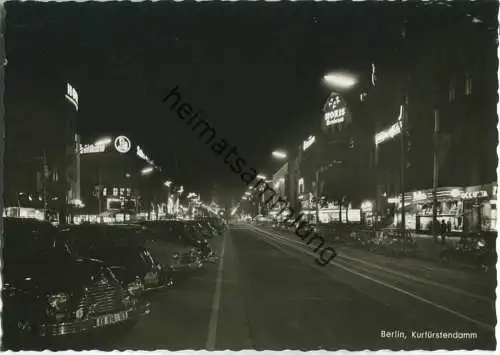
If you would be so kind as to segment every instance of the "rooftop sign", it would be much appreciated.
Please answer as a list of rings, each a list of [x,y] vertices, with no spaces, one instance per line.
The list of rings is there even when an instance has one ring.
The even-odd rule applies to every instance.
[[[76,90],[71,84],[67,83],[67,90],[65,95],[66,99],[72,103],[75,107],[78,112],[78,95]]]

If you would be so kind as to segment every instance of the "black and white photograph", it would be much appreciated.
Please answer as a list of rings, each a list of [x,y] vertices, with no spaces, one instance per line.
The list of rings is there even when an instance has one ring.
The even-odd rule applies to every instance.
[[[6,0],[1,10],[0,197],[2,350],[171,350],[299,350],[303,351],[424,350],[496,350],[498,131],[498,1],[275,1],[44,2]]]

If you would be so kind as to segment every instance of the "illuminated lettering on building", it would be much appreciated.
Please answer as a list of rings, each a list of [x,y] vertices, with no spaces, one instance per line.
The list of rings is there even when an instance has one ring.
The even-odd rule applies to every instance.
[[[377,145],[392,138],[401,133],[401,127],[399,122],[393,124],[389,129],[382,131],[376,134],[375,138],[375,142]]]
[[[145,154],[139,145],[137,146],[137,150],[136,152],[138,157],[139,157],[149,163],[152,163],[151,159]]]
[[[324,117],[326,126],[328,126],[339,123],[343,122],[345,119],[346,112],[346,108],[337,108],[333,110],[325,113]]]
[[[101,153],[105,151],[106,145],[107,144],[91,144],[81,145],[80,143],[80,154],[84,154]]]
[[[418,191],[413,193],[413,200],[417,201],[421,200],[425,200],[427,198],[427,194],[426,193],[421,191]]]
[[[314,145],[315,140],[315,136],[311,135],[304,141],[303,142],[303,151],[306,151],[313,143]]]
[[[488,195],[487,191],[483,190],[479,191],[471,191],[462,193],[462,199],[470,199],[483,198],[487,198],[488,196]]]
[[[395,137],[397,135],[401,133],[401,128],[403,113],[403,106],[401,106],[400,109],[400,113],[397,122],[395,123],[389,128],[380,132],[375,135],[375,144],[377,145]]]
[[[329,126],[340,123],[345,121],[347,113],[347,109],[343,104],[340,96],[336,94],[332,94],[328,99],[325,105],[324,110],[324,116],[325,126]]]
[[[76,90],[71,84],[67,83],[67,91],[65,95],[66,99],[72,103],[75,107],[78,112],[78,94]]]

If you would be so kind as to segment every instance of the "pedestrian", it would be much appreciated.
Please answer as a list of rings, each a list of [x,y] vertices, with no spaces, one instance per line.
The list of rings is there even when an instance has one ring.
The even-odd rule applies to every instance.
[[[452,226],[451,220],[448,220],[447,223],[447,232],[448,236],[451,234]]]
[[[447,231],[447,226],[444,220],[444,218],[441,222],[440,228],[441,232],[441,240],[442,244],[445,244],[445,240]]]

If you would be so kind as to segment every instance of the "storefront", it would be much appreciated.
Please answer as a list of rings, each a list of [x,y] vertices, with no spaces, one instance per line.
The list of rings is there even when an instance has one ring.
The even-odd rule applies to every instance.
[[[452,232],[469,231],[496,231],[496,215],[497,183],[492,184],[473,186],[463,188],[459,187],[448,187],[438,188],[436,193],[437,201],[437,219],[439,223],[444,222]],[[405,214],[406,228],[421,231],[426,231],[430,232],[432,229],[433,211],[433,190],[425,190],[409,192],[405,195]],[[388,202],[396,205],[396,211],[393,226],[399,226],[401,218],[401,206],[400,197],[393,197],[388,199]]]
[[[495,183],[490,184],[467,187],[462,195],[463,205],[463,223],[464,230],[469,232],[486,231],[496,231],[497,213],[496,207],[497,203],[497,184]]]

